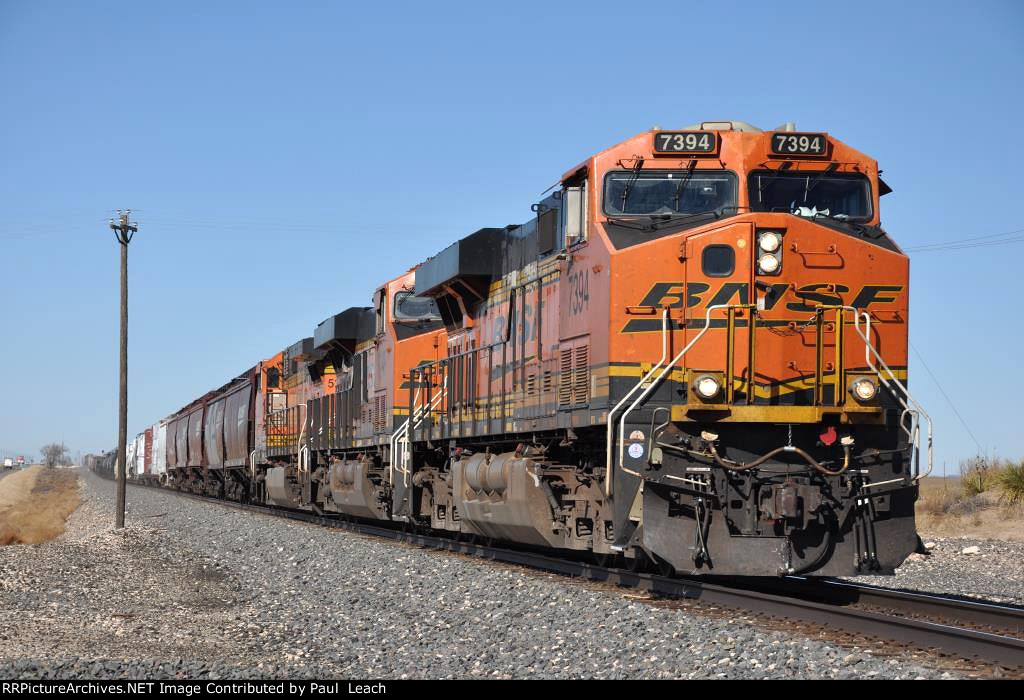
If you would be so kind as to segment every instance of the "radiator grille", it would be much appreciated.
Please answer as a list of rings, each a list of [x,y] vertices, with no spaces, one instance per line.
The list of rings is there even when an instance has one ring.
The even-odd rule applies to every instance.
[[[562,408],[567,408],[587,405],[589,401],[590,368],[589,363],[589,345],[581,344],[574,347],[560,349],[559,364],[559,376],[558,405]]]

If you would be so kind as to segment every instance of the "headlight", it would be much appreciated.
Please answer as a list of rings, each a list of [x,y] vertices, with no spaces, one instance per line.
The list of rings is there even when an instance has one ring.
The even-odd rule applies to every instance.
[[[771,274],[777,271],[779,268],[780,263],[778,258],[774,255],[768,254],[762,254],[758,261],[758,265],[761,272]]]
[[[854,381],[851,386],[851,392],[858,401],[865,402],[873,400],[877,393],[877,385],[871,380],[867,378],[861,378]]]
[[[777,233],[772,231],[768,231],[761,234],[759,242],[761,249],[770,253],[775,252],[781,245],[781,236]]]
[[[694,382],[694,389],[700,397],[706,400],[716,397],[720,392],[721,386],[718,380],[712,376],[708,375],[703,375]]]

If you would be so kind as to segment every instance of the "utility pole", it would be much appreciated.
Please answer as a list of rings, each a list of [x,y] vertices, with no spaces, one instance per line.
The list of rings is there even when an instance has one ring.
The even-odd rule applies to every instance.
[[[117,497],[115,517],[115,530],[124,528],[126,492],[127,405],[127,333],[128,313],[127,298],[128,294],[127,277],[128,245],[139,228],[129,220],[131,210],[118,211],[118,219],[110,219],[110,227],[115,233],[115,237],[120,245],[121,256],[120,279],[120,370],[118,450],[117,457],[119,468],[117,476]]]

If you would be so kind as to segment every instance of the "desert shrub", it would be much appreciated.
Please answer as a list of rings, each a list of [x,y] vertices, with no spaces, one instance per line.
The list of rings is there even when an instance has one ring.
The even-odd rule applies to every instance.
[[[1024,462],[1020,462],[1013,464],[1009,464],[1000,470],[998,477],[998,485],[1001,492],[1001,500],[1006,504],[1015,506],[1024,503]]]
[[[993,485],[993,475],[990,468],[986,467],[979,467],[963,473],[961,477],[961,484],[965,493],[972,495],[978,495],[990,489]]]
[[[970,496],[975,496],[985,492],[998,485],[1003,463],[1000,459],[991,460],[980,456],[976,456],[962,462],[960,466],[962,487],[965,493]]]

